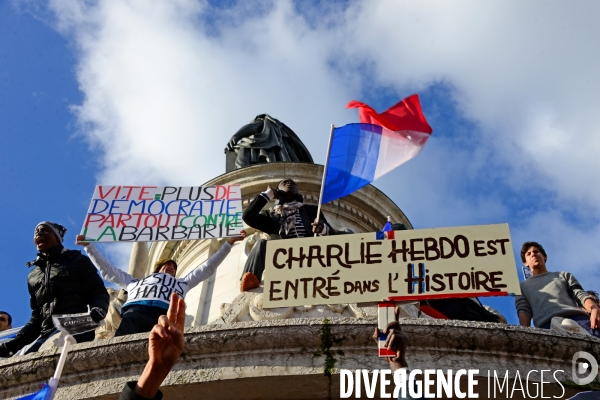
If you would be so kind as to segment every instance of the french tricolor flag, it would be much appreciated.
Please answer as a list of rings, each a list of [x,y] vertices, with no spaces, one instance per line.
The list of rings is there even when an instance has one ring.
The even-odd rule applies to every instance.
[[[360,123],[350,124],[334,129],[332,134],[321,202],[326,203],[347,195],[363,187],[416,156],[424,147],[432,132],[431,128],[423,115],[417,94],[413,94],[380,114],[366,104],[355,101],[350,102],[346,108],[359,108]]]
[[[390,323],[396,321],[395,308],[396,304],[393,302],[379,302],[378,305],[378,328],[379,332],[378,339],[378,351],[379,357],[396,357],[396,352],[387,348],[385,344],[387,337],[384,332]]]

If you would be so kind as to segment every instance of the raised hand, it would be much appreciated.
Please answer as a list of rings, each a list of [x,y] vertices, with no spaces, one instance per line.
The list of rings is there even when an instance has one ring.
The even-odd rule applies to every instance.
[[[322,220],[316,219],[315,220],[312,224],[311,223],[313,233],[320,234],[322,233],[324,228],[324,224]]]
[[[85,236],[80,234],[76,236],[76,244],[81,246],[85,247],[89,245],[89,244],[90,243],[85,241]]]
[[[185,301],[173,292],[167,314],[159,317],[158,324],[154,326],[149,336],[149,361],[158,365],[163,365],[169,369],[175,364],[183,350],[184,345],[183,334],[185,318]]]
[[[408,342],[408,338],[400,329],[400,325],[398,321],[399,311],[399,307],[395,308],[396,321],[389,323],[387,327],[385,328],[384,333],[387,337],[384,344],[387,349],[395,352],[397,356],[391,357],[386,357],[393,371],[399,368],[407,368],[408,366],[405,356]],[[378,343],[379,329],[375,327],[373,338],[376,343]]]
[[[274,190],[271,186],[272,185],[268,185],[266,190],[265,191],[265,192],[269,198],[273,199],[277,199],[279,194],[278,190]]]
[[[143,397],[154,398],[161,384],[177,361],[182,353],[184,346],[183,334],[185,319],[185,301],[173,292],[167,314],[159,317],[158,324],[154,326],[149,335],[149,344],[148,348],[149,360],[135,388],[135,393]]]
[[[247,234],[245,230],[241,230],[240,232],[240,236],[232,237],[230,237],[228,241],[230,245],[232,245],[236,242],[243,240],[247,235]]]

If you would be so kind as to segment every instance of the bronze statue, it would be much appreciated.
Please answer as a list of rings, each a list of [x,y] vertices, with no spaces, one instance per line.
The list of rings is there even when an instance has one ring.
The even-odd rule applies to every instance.
[[[261,114],[240,129],[233,135],[226,146],[227,161],[226,172],[259,163],[282,162],[303,162],[314,163],[310,153],[296,134],[283,123],[267,114]]]

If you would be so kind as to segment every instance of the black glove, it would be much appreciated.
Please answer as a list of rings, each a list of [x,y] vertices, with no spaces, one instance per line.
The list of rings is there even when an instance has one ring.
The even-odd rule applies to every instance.
[[[10,350],[6,347],[4,343],[2,344],[0,344],[0,357],[10,357],[12,354]]]
[[[90,316],[94,322],[98,323],[104,319],[106,315],[106,311],[98,307],[93,307],[90,312]]]

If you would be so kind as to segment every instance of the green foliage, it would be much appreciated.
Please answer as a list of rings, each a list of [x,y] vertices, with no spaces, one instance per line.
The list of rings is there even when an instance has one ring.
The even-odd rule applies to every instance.
[[[334,371],[335,365],[337,362],[335,355],[342,355],[344,354],[342,350],[333,351],[331,348],[335,346],[339,346],[342,342],[344,338],[337,338],[333,335],[330,322],[326,317],[321,328],[321,346],[315,354],[316,357],[323,356],[325,357],[324,371],[324,375],[330,377]]]

